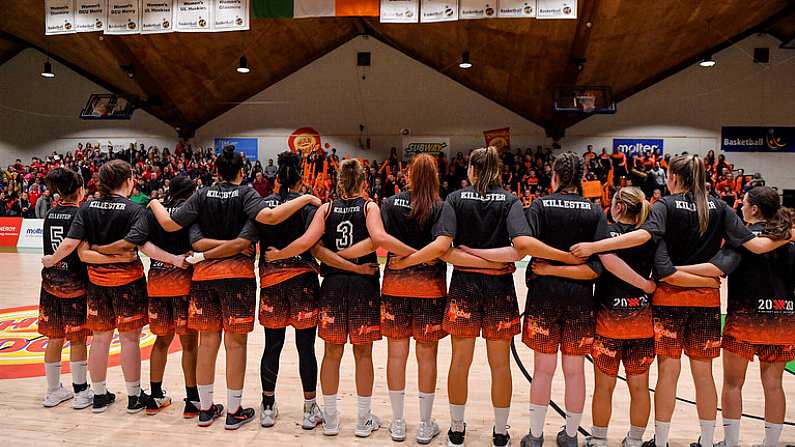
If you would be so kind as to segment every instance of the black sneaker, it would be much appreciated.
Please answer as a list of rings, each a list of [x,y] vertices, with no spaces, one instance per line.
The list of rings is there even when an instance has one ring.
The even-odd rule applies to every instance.
[[[142,389],[138,396],[128,396],[127,414],[134,414],[139,412],[143,410],[147,407],[148,402],[150,398]]]
[[[452,426],[448,431],[448,446],[451,447],[462,446],[464,445],[466,429],[466,424],[463,424],[463,428],[462,431],[453,431]]]
[[[101,395],[95,393],[93,397],[92,412],[95,413],[101,413],[105,411],[110,405],[114,403],[116,396],[112,393],[106,390],[106,393]]]
[[[692,447],[702,447],[701,442],[701,437],[699,437],[697,442],[690,443],[689,446]],[[710,447],[712,447],[711,445]]]
[[[493,447],[504,447],[510,445],[510,436],[508,432],[504,434],[497,434],[493,428],[493,433],[492,437],[493,441]]]
[[[235,413],[231,413],[227,412],[225,427],[226,430],[236,430],[241,426],[253,420],[255,416],[255,410],[252,408],[247,408],[243,409],[241,405]]]
[[[183,418],[187,419],[191,419],[197,417],[200,411],[199,409],[200,403],[192,401],[187,398],[184,399],[185,404],[183,414]]]
[[[208,427],[212,424],[214,420],[220,417],[223,413],[224,409],[223,405],[219,404],[213,404],[209,410],[199,410],[198,426],[203,427]]]
[[[642,447],[656,447],[656,442],[654,438],[650,439],[652,440],[645,441],[642,445]],[[668,444],[665,445],[668,446]]]

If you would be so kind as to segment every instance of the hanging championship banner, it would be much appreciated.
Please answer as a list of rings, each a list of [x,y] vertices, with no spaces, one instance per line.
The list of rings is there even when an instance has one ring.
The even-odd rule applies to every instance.
[[[214,31],[228,31],[249,30],[249,0],[215,0],[213,18],[214,16]]]
[[[87,32],[104,31],[107,18],[107,0],[75,0],[75,27],[77,32]]]
[[[211,0],[177,0],[174,14],[175,30],[182,32],[204,32],[212,30],[212,15],[213,6]]]
[[[536,0],[529,1],[517,0],[500,0],[499,2],[497,16],[501,18],[531,18],[536,16]]]
[[[153,1],[143,0],[141,6],[141,34],[149,34],[169,32],[173,32],[173,15],[174,11],[173,4],[173,0],[167,0]]]
[[[564,1],[558,0],[537,0],[536,15],[538,19],[577,19],[577,0],[568,0]]]
[[[45,35],[51,35],[75,33],[75,21],[73,4],[73,0],[45,0]]]
[[[420,13],[420,23],[429,23],[450,21],[454,21],[458,20],[458,4],[457,0],[422,0],[422,3]]]
[[[380,23],[417,23],[419,10],[418,4],[418,0],[381,0],[380,15]]]
[[[500,153],[510,150],[510,128],[505,128],[489,130],[483,132],[486,146],[492,146],[498,149]]]
[[[460,0],[459,5],[459,17],[461,20],[470,19],[480,19],[496,17],[497,11],[497,0],[486,1],[480,0]]]
[[[117,35],[130,34],[136,34],[140,32],[140,0],[108,0],[108,6],[107,25],[104,33]]]

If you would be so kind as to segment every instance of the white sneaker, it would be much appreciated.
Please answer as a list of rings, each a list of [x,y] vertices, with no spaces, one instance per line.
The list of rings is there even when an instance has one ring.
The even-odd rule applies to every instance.
[[[440,434],[440,429],[437,423],[433,420],[429,422],[425,422],[421,421],[418,426],[416,438],[417,443],[422,444],[429,444],[434,438]]]
[[[403,442],[406,438],[406,425],[405,420],[401,419],[395,419],[391,424],[389,431],[391,436],[391,439],[396,442]]]
[[[304,407],[304,416],[302,426],[303,430],[311,430],[317,427],[323,421],[323,417],[320,409],[317,403],[312,403],[309,408]]]
[[[625,437],[622,442],[621,446],[624,447],[642,447],[644,441],[640,440],[632,439]]]
[[[76,394],[73,402],[72,403],[72,408],[77,410],[86,408],[93,405],[93,398],[94,394],[90,387]]]
[[[268,428],[274,426],[275,420],[279,414],[277,405],[274,403],[270,409],[265,409],[265,407],[261,405],[260,422],[260,426]]]
[[[372,432],[378,430],[381,425],[381,421],[374,415],[370,414],[370,415],[366,417],[362,417],[358,418],[358,420],[355,432],[355,436],[363,438],[369,437]]]
[[[335,436],[339,434],[340,424],[339,417],[339,413],[337,413],[333,416],[323,413],[322,415],[323,419],[322,426],[323,434],[327,436]]]
[[[45,398],[42,402],[42,405],[47,408],[54,407],[64,402],[73,398],[74,396],[73,392],[66,389],[61,385],[59,385],[59,388],[51,392],[48,392]]]
[[[608,447],[608,444],[607,439],[603,438],[598,438],[590,436],[586,438],[585,447]],[[627,442],[626,438],[624,441]]]

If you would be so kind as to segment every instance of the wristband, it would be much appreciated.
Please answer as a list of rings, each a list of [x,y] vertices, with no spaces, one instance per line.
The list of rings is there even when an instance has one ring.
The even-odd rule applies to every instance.
[[[204,254],[201,252],[195,252],[190,256],[186,258],[186,261],[191,264],[196,264],[205,260]]]

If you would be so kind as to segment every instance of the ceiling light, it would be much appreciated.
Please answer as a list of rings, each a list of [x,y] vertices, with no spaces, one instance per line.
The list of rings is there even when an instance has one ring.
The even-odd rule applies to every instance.
[[[712,56],[713,55],[708,55],[702,59],[699,63],[699,66],[704,67],[712,67],[716,65],[716,62]]]
[[[247,59],[245,56],[241,56],[239,62],[239,66],[235,70],[239,73],[245,74],[250,72],[250,68],[248,66]]]
[[[462,54],[461,62],[459,63],[459,67],[463,69],[468,69],[472,67],[472,63],[470,61],[470,56],[469,51],[464,51]]]
[[[50,61],[48,59],[44,64],[43,71],[41,72],[41,76],[47,78],[53,78],[56,76],[55,75],[52,69],[52,65]]]

